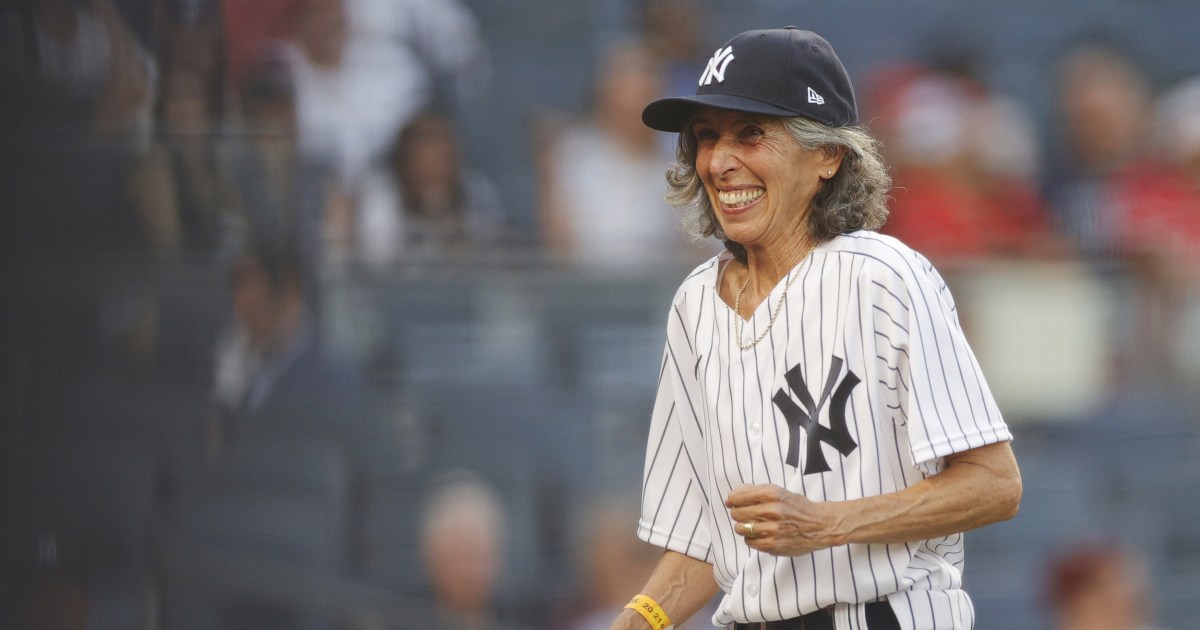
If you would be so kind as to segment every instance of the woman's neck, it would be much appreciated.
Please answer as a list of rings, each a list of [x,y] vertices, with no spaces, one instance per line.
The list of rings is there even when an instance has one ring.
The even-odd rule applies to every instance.
[[[757,294],[764,295],[770,292],[782,278],[815,248],[817,242],[805,233],[798,238],[788,240],[773,247],[747,248],[747,268],[750,279],[748,290],[752,290]]]
[[[794,267],[809,254],[816,245],[815,241],[806,235],[800,238],[795,239],[785,247],[771,248],[747,248],[747,259],[744,267],[731,269],[722,283],[721,292],[722,298],[741,316],[748,319],[761,303],[787,274]]]

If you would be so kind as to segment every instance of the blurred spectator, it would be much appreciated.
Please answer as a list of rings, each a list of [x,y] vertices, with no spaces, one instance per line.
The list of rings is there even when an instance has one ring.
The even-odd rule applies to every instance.
[[[550,131],[540,147],[539,164],[541,183],[540,208],[545,245],[553,255],[575,263],[603,270],[634,269],[646,264],[696,262],[715,251],[715,247],[706,250],[688,242],[679,228],[676,212],[664,201],[664,174],[672,158],[656,140],[654,132],[641,123],[641,112],[645,104],[660,96],[663,88],[661,66],[643,45],[627,43],[610,48],[601,56],[593,89],[594,108],[587,120]]]
[[[1048,565],[1045,590],[1057,630],[1150,630],[1153,615],[1148,597],[1148,577],[1141,559],[1117,545],[1100,543],[1088,545],[1080,545],[1051,559]]]
[[[463,152],[455,124],[448,114],[435,110],[427,110],[417,116],[402,130],[386,163],[387,168],[369,178],[361,189],[351,216],[332,216],[327,224],[336,248],[351,252],[358,258],[375,265],[390,263],[398,258],[465,252],[472,248],[499,244],[505,237],[505,214],[493,183],[463,164]]]
[[[58,252],[125,251],[144,247],[143,228],[124,197],[130,163],[149,138],[156,82],[157,66],[109,0],[26,0],[0,4],[0,125],[6,132],[0,150],[6,198],[17,201],[0,236],[0,256],[15,258]]]
[[[705,47],[700,37],[700,27],[705,15],[699,0],[639,0],[641,28],[648,49],[661,62],[664,81],[664,94],[687,94],[693,92],[704,69],[703,65],[697,65],[697,60],[705,58],[704,51]]]
[[[1148,80],[1132,60],[1109,45],[1089,44],[1075,48],[1058,63],[1056,78],[1065,154],[1051,156],[1047,164],[1046,194],[1058,222],[1066,235],[1076,242],[1085,254],[1108,255],[1115,253],[1128,220],[1128,206],[1116,196],[1122,182],[1139,176],[1140,161],[1149,146],[1151,114]]]
[[[937,264],[947,266],[966,260],[998,256],[1047,255],[1059,249],[1050,235],[1050,224],[1046,209],[1032,181],[1037,153],[1031,121],[1017,102],[989,93],[978,84],[951,75],[927,71],[911,73],[906,82],[894,84],[887,105],[879,107],[891,118],[875,124],[884,128],[895,170],[889,220],[883,230],[918,248]]]
[[[879,140],[881,153],[889,164],[896,164],[904,156],[896,149],[900,144],[900,123],[904,102],[902,98],[907,88],[932,70],[923,65],[903,59],[893,59],[879,64],[868,71],[859,99],[860,117]]]
[[[375,71],[382,75],[411,75],[415,91],[408,96],[416,101],[408,113],[415,113],[432,102],[446,103],[450,111],[457,113],[458,106],[477,99],[485,90],[490,80],[490,61],[475,17],[463,0],[348,0],[351,37],[371,50],[376,64]]]
[[[1163,229],[1162,217],[1181,219],[1193,212],[1169,209],[1194,207],[1177,165],[1161,158],[1170,151],[1155,151],[1152,95],[1147,74],[1126,53],[1106,43],[1090,43],[1073,49],[1058,65],[1059,98],[1068,155],[1052,158],[1047,190],[1059,223],[1085,253],[1102,262],[1119,262],[1127,275],[1124,325],[1117,325],[1118,373],[1124,385],[1173,383],[1180,376],[1176,368],[1178,343],[1173,335],[1180,324],[1180,281],[1187,266],[1169,256],[1170,242],[1187,238],[1189,220]]]
[[[507,539],[505,510],[499,497],[489,485],[472,473],[457,470],[437,480],[424,510],[421,528],[421,547],[432,590],[435,618],[425,620],[419,625],[459,630],[478,630],[503,627],[496,618],[493,599],[501,577],[505,545]]]
[[[1199,346],[1192,333],[1200,321],[1200,77],[1180,84],[1162,96],[1158,109],[1158,141],[1153,155],[1140,160],[1133,176],[1125,178],[1113,189],[1116,203],[1127,210],[1127,220],[1121,235],[1120,252],[1140,280],[1136,323],[1139,352],[1150,360],[1142,361],[1160,382],[1174,382],[1188,387],[1200,373]]]
[[[336,613],[328,603],[305,601],[294,580],[329,580],[348,575],[359,555],[362,491],[360,457],[369,401],[358,371],[324,351],[298,250],[285,235],[269,231],[253,234],[228,271],[231,320],[216,342],[208,413],[202,418],[202,435],[172,455],[155,526],[163,618],[165,626],[311,630],[337,627],[328,619]],[[233,557],[254,567],[232,577],[221,566]]]
[[[644,583],[653,569],[661,552],[639,540],[634,534],[637,517],[637,500],[608,499],[596,501],[581,522],[582,535],[574,547],[578,555],[578,569],[583,600],[576,611],[568,614],[569,621],[559,627],[571,630],[603,630],[608,628],[619,611],[637,592],[638,585]]]
[[[225,181],[214,142],[220,111],[219,93],[211,87],[204,71],[190,64],[178,62],[166,66],[159,106],[160,129],[151,145],[138,161],[131,174],[131,193],[145,232],[147,242],[153,250],[161,252],[212,252],[222,245],[229,245],[235,202],[232,190]]]
[[[352,447],[364,402],[355,372],[322,353],[313,316],[309,311],[300,264],[295,251],[287,246],[268,241],[260,242],[234,263],[229,277],[234,320],[217,345],[213,397],[215,412],[205,427],[209,450],[220,450],[225,443],[239,439],[239,434],[317,437]]]
[[[0,73],[10,101],[5,116],[15,115],[20,119],[55,125],[80,125],[84,129],[104,133],[131,134],[134,141],[142,141],[149,132],[157,69],[153,59],[133,34],[109,0],[33,0],[22,3],[7,3],[0,11]]]
[[[255,74],[258,62],[292,36],[292,16],[301,0],[216,0],[219,4],[223,34],[222,41],[228,84],[234,95],[238,95]]]
[[[358,186],[367,173],[389,150],[399,130],[436,95],[440,86],[448,84],[451,100],[469,85],[479,88],[486,63],[473,17],[455,0],[298,0],[293,23],[294,46],[288,50],[297,87],[297,118],[300,142],[304,153],[332,164],[349,190]]]
[[[234,135],[223,162],[228,170],[226,177],[237,194],[239,229],[254,234],[274,234],[273,238],[292,239],[296,246],[307,281],[319,265],[325,217],[337,213],[336,207],[347,202],[345,193],[330,167],[304,155],[300,149],[296,121],[295,85],[290,70],[277,50],[258,61],[240,97],[240,127]]]
[[[228,65],[223,48],[223,41],[227,35],[222,25],[220,11],[220,0],[140,0],[160,7],[144,12],[157,18],[161,24],[162,40],[159,46],[159,65],[164,68],[164,75],[169,67],[184,67],[200,76],[207,93],[206,98],[217,104],[218,113],[224,106],[223,100],[226,94],[226,77]]]
[[[1132,251],[1161,256],[1168,260],[1166,272],[1179,274],[1176,278],[1182,284],[1191,284],[1200,270],[1200,151],[1200,76],[1181,83],[1161,97],[1158,109],[1159,147],[1142,176],[1124,182],[1118,196],[1129,209],[1129,222],[1124,234],[1125,246]]]
[[[566,611],[563,622],[554,626],[565,630],[606,630],[652,572],[662,551],[638,539],[635,532],[638,518],[638,498],[614,496],[595,499],[578,525],[581,535],[573,547],[576,552],[581,600]],[[720,598],[714,598],[707,608],[676,627],[680,630],[703,630],[712,628],[711,617]]]

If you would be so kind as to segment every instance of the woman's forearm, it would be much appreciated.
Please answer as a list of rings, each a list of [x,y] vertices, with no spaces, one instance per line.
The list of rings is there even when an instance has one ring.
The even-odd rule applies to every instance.
[[[946,466],[941,472],[899,492],[847,501],[814,502],[803,496],[774,485],[742,486],[731,492],[726,502],[737,525],[734,532],[745,537],[749,547],[776,555],[799,555],[816,550],[847,544],[891,544],[930,539],[970,530],[1013,517],[1016,513],[1022,490],[1020,474],[1009,444],[1005,442],[982,447],[948,457]]]
[[[714,577],[711,564],[673,551],[666,551],[660,559],[651,576],[640,592],[654,599],[668,616],[674,625],[679,625],[698,611],[713,598],[719,589]],[[644,630],[650,626],[641,615],[633,610],[622,609],[611,627],[614,630]]]
[[[929,539],[967,531],[1012,518],[1016,514],[1022,491],[1020,475],[1008,442],[971,450],[949,458],[946,468],[940,473],[897,493],[845,502],[837,507],[842,513],[832,531],[834,544],[859,543],[898,543]]]

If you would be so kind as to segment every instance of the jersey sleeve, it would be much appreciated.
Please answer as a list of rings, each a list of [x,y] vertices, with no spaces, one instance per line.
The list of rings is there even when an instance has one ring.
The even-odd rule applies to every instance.
[[[683,327],[683,309],[677,300],[671,312],[656,398],[652,413],[645,461],[641,513],[637,535],[646,542],[705,561],[711,561],[710,516],[703,475],[706,470],[698,402],[699,386],[692,370],[695,364],[693,346]]]
[[[907,424],[913,463],[920,465],[955,453],[1013,439],[960,325],[954,301],[945,282],[929,262],[919,255],[913,254],[908,271],[894,278],[898,283],[886,288],[891,298],[900,300],[899,317],[903,341],[896,356],[901,382],[907,386],[907,393],[900,398]]]

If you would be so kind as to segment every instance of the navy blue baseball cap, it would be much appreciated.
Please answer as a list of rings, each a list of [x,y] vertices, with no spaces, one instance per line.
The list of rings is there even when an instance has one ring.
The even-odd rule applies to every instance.
[[[852,84],[840,60],[829,43],[818,34],[788,26],[782,29],[752,30],[739,34],[716,51],[701,76],[695,96],[663,98],[650,103],[643,111],[642,120],[649,127],[660,131],[680,132],[699,109],[705,106],[782,117],[802,116],[832,127],[840,127],[859,123]]]

